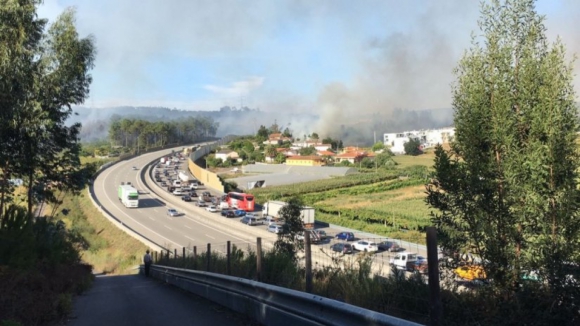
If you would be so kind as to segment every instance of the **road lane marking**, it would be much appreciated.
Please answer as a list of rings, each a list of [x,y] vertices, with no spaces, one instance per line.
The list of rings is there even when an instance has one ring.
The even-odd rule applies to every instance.
[[[190,240],[195,242],[196,240],[188,236],[184,236],[189,239],[190,239]]]
[[[155,219],[149,216],[148,217],[148,218],[154,221],[155,221]]]
[[[193,229],[192,228],[186,225],[182,225],[185,227],[189,229]]]
[[[171,230],[173,229],[164,224],[164,227],[170,230]]]
[[[206,236],[210,238],[215,240],[215,237],[213,237],[207,234],[205,234]]]

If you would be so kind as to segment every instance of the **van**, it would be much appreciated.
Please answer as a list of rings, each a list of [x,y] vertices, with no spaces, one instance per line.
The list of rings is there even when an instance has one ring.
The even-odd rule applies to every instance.
[[[255,225],[260,225],[264,224],[264,220],[261,218],[254,216],[247,214],[249,215],[244,216],[240,221],[245,224],[252,226]]]
[[[174,180],[173,182],[173,186],[176,187],[181,187],[181,181],[179,180]]]

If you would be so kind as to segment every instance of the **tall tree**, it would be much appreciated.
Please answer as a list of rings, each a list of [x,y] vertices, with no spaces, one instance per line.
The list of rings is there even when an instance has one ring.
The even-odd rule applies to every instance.
[[[568,293],[573,287],[566,284],[567,276],[563,262],[578,261],[580,221],[578,212],[579,192],[577,188],[579,157],[576,142],[579,127],[572,80],[572,65],[565,60],[565,49],[559,40],[550,46],[546,40],[544,18],[536,13],[533,0],[512,0],[482,5],[480,25],[483,36],[475,39],[456,69],[457,81],[453,88],[453,102],[456,136],[449,153],[438,146],[436,152],[434,177],[427,187],[428,203],[439,211],[432,219],[439,229],[441,242],[444,247],[456,251],[467,248],[481,256],[486,271],[496,288],[508,297],[519,289],[518,283],[523,272],[535,270],[546,280],[551,293],[558,294],[560,305],[569,303],[574,296]]]
[[[78,189],[78,176],[81,172],[79,158],[80,146],[78,142],[79,124],[68,126],[64,123],[72,113],[71,105],[81,104],[88,95],[91,78],[89,72],[93,65],[95,50],[92,38],[80,39],[74,25],[74,11],[70,9],[58,17],[56,21],[45,30],[47,20],[37,19],[36,10],[41,0],[20,0],[18,1],[2,1],[0,8],[0,90],[0,102],[2,106],[0,117],[2,143],[0,145],[0,169],[3,179],[14,177],[24,178],[28,191],[28,212],[32,211],[36,189],[43,189],[42,185],[51,182],[57,182],[59,186],[68,189]],[[3,211],[3,199],[0,203],[0,211]]]

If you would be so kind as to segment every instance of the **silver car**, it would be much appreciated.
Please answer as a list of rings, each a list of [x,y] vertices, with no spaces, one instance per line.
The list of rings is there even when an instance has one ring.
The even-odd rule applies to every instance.
[[[176,210],[172,208],[170,208],[169,210],[168,208],[167,215],[168,215],[172,217],[179,216],[179,212]]]

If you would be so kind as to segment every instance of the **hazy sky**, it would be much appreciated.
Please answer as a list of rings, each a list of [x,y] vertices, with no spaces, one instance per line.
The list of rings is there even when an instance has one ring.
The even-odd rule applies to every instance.
[[[45,0],[38,15],[52,20],[67,7],[74,6],[77,11],[77,26],[82,37],[91,34],[95,37],[98,52],[90,98],[84,104],[89,107],[129,106],[159,106],[182,109],[215,110],[224,105],[257,107],[264,111],[287,110],[297,112],[332,112],[345,115],[364,110],[371,112],[396,108],[415,109],[450,107],[450,83],[454,80],[452,70],[465,49],[470,46],[470,33],[476,31],[480,5],[478,0],[362,0],[358,1],[322,0],[266,0],[262,1],[222,0]],[[576,19],[580,16],[580,0],[541,0],[537,2],[537,11],[548,16],[546,23],[551,41],[559,34],[571,54],[580,51],[580,41]],[[580,90],[578,79],[575,90]]]

